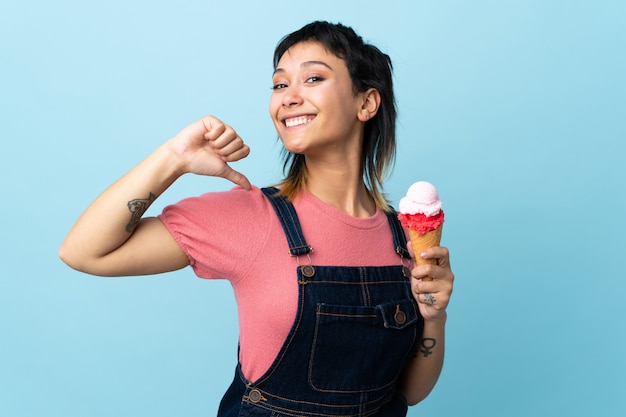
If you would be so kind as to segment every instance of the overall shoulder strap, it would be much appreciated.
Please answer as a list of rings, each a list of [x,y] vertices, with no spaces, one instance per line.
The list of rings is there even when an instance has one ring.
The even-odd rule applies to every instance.
[[[407,243],[405,234],[401,224],[397,217],[397,212],[394,210],[390,211],[385,211],[391,228],[394,242],[395,250],[400,256],[407,259],[411,258],[408,251],[407,247]]]
[[[304,238],[296,211],[292,203],[284,196],[280,194],[278,189],[274,187],[267,187],[260,189],[270,201],[279,219],[288,241],[290,254],[293,256],[303,255],[311,252],[313,248],[307,244]]]

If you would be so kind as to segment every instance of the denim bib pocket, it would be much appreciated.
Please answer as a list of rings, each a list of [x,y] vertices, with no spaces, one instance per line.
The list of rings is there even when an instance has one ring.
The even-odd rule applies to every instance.
[[[309,383],[315,390],[334,392],[361,392],[378,390],[394,382],[402,370],[389,364],[403,364],[410,353],[417,337],[418,326],[414,325],[421,317],[413,300],[406,299],[373,306],[345,306],[325,304],[317,304],[315,330],[309,369]]]

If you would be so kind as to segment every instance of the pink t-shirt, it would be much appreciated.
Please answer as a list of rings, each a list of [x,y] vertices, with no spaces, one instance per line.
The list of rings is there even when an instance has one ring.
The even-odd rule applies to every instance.
[[[240,360],[245,377],[250,381],[256,381],[268,370],[277,355],[293,324],[298,306],[297,265],[309,263],[306,255],[297,258],[290,255],[286,237],[272,206],[260,190],[255,187],[250,191],[237,187],[229,191],[205,194],[201,196],[187,199],[165,208],[159,217],[188,256],[194,272],[201,278],[229,280],[233,287],[238,307],[240,334]],[[306,241],[314,249],[310,256],[313,265],[353,266],[400,265],[400,256],[395,253],[392,236],[386,215],[380,209],[370,218],[355,218],[323,202],[308,192],[302,192],[294,202]]]

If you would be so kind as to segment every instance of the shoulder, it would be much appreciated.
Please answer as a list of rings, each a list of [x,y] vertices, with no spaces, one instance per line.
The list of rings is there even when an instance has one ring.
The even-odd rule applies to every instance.
[[[258,187],[254,187],[249,191],[236,187],[228,191],[207,193],[196,197],[187,198],[164,208],[159,217],[189,258],[191,264],[199,276],[208,278],[227,277],[232,280],[237,280],[242,271],[247,269],[251,261],[250,253],[258,253],[266,242],[271,222],[271,206]]]
[[[239,187],[227,191],[206,193],[196,197],[187,198],[164,208],[159,218],[175,237],[182,243],[182,236],[189,240],[199,242],[212,242],[217,243],[221,240],[232,240],[251,233],[261,233],[266,228],[271,209],[269,203],[259,188],[255,187],[248,191]]]
[[[240,187],[236,187],[230,190],[219,192],[210,192],[197,196],[184,199],[174,204],[165,207],[160,217],[165,218],[176,214],[181,215],[205,217],[209,214],[213,217],[218,216],[222,222],[225,218],[234,217],[239,217],[247,213],[254,213],[267,206],[267,202],[262,192],[258,187],[253,187],[249,192]]]

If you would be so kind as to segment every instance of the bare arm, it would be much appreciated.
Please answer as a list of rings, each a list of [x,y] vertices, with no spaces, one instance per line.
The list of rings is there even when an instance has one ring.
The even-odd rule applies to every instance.
[[[446,311],[452,291],[454,276],[450,269],[448,249],[440,247],[427,249],[424,254],[424,258],[437,258],[439,264],[435,265],[428,264],[416,266],[412,272],[412,293],[417,301],[424,320],[424,330],[414,357],[405,370],[400,390],[407,400],[409,405],[414,405],[426,398],[435,386],[443,367],[444,355]],[[420,279],[426,276],[434,277],[432,281],[424,281]]]
[[[228,163],[248,156],[249,149],[233,129],[212,116],[207,116],[190,125],[160,147],[147,158],[103,192],[83,213],[67,235],[59,250],[59,257],[72,268],[95,275],[112,276],[153,274],[182,268],[188,264],[188,259],[162,223],[156,218],[141,218],[150,204],[168,188],[177,178],[186,173],[223,177],[249,190],[250,185],[246,177],[230,168]]]

